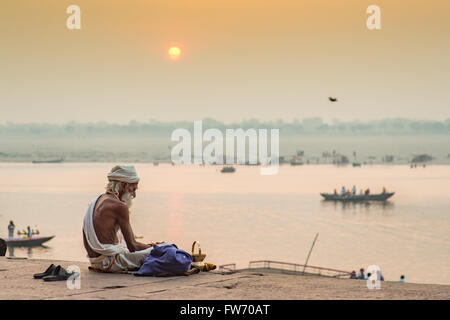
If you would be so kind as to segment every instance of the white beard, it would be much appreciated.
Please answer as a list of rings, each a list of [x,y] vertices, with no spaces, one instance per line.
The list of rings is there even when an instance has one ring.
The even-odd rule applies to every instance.
[[[133,195],[132,197],[131,193],[128,192],[126,193],[121,196],[121,200],[125,202],[128,208],[131,208],[133,199]]]

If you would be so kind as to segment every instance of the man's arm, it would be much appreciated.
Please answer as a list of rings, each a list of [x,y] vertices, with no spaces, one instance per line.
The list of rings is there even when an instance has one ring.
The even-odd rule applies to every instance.
[[[148,249],[151,245],[141,243],[136,241],[129,220],[129,209],[124,203],[123,205],[119,205],[117,209],[118,215],[117,219],[118,219],[119,226],[126,242],[128,248],[130,252],[138,251]]]

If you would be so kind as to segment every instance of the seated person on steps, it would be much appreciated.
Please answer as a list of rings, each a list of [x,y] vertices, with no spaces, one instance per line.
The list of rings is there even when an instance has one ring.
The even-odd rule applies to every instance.
[[[135,170],[134,166],[115,166],[108,175],[109,182],[106,187],[106,192],[96,197],[89,206],[83,222],[83,242],[93,269],[97,271],[106,272],[119,272],[139,269],[142,264],[153,248],[151,244],[146,244],[136,241],[130,222],[129,215],[129,209],[136,195],[139,179]],[[121,240],[125,239],[125,244]]]

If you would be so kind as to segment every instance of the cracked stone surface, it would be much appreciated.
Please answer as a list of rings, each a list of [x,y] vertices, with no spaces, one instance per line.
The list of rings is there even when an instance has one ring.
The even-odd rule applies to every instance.
[[[261,270],[239,270],[233,273],[216,271],[202,272],[189,276],[167,277],[137,277],[130,274],[115,274],[99,273],[88,270],[88,262],[83,262],[31,259],[10,259],[6,257],[0,257],[0,299],[90,299],[155,299],[159,300],[174,299],[188,300],[221,299],[225,300],[276,299],[290,300],[305,299],[450,299],[450,285],[400,283],[384,281],[380,290],[369,290],[366,286],[366,282],[361,280],[339,279],[315,276],[306,276],[286,274]],[[72,265],[78,266],[81,270],[80,289],[68,289],[65,281],[49,282],[33,279],[33,274],[43,272],[52,263],[67,268]]]

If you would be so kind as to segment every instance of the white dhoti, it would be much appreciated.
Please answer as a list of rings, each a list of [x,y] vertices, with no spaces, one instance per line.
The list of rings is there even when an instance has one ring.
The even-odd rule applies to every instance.
[[[108,272],[112,272],[135,271],[139,269],[144,262],[146,258],[150,253],[153,248],[147,248],[149,249],[139,251],[116,254],[115,256],[106,256],[102,255],[96,258],[90,258],[91,266],[95,269],[99,271]]]
[[[120,230],[118,233],[119,244],[104,244],[99,241],[96,235],[94,227],[93,218],[94,209],[97,202],[101,195],[92,201],[87,210],[83,223],[83,229],[87,242],[91,249],[101,256],[93,258],[88,257],[93,268],[99,271],[108,272],[114,272],[131,271],[139,269],[143,263],[145,259],[150,253],[152,251],[153,247],[140,251],[130,252],[124,243]]]

